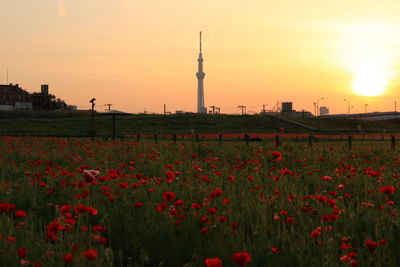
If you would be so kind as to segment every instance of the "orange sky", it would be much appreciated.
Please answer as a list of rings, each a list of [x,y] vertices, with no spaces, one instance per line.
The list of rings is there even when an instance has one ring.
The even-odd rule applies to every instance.
[[[205,101],[207,106],[213,105],[220,106],[222,113],[235,113],[237,105],[246,105],[250,111],[260,112],[263,104],[268,104],[267,108],[273,107],[277,101],[293,101],[295,109],[314,111],[313,102],[323,97],[319,104],[328,106],[332,113],[347,113],[346,99],[354,106],[351,113],[364,112],[364,105],[368,104],[367,111],[394,111],[394,101],[398,100],[400,49],[400,1],[342,0],[331,1],[311,0],[306,1],[286,0],[275,1],[255,0],[244,1],[234,0],[114,0],[1,0],[0,30],[2,37],[0,44],[0,83],[6,83],[6,68],[9,67],[9,80],[30,91],[38,91],[41,83],[49,83],[51,92],[67,102],[83,108],[89,106],[89,99],[96,97],[99,112],[103,109],[102,104],[112,103],[115,109],[131,112],[162,112],[164,102],[170,111],[181,110],[196,111],[197,83],[196,79],[198,48],[198,31],[202,29],[204,38],[203,48],[205,79]],[[384,90],[381,96],[362,96],[358,94],[373,94]]]

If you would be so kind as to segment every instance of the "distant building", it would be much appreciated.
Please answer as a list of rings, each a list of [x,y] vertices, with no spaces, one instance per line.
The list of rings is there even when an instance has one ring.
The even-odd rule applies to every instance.
[[[293,112],[293,103],[291,102],[282,102],[282,105],[281,112],[288,115]]]
[[[67,105],[67,109],[72,110],[77,110],[77,106],[75,105]]]
[[[325,106],[321,106],[319,109],[319,115],[321,116],[330,114],[329,113],[329,109]]]
[[[42,85],[40,93],[30,93],[25,90],[20,88],[18,84],[10,84],[8,85],[0,85],[0,110],[47,110],[66,109],[67,105],[64,101],[60,99],[56,99],[55,95],[49,94],[49,85]]]

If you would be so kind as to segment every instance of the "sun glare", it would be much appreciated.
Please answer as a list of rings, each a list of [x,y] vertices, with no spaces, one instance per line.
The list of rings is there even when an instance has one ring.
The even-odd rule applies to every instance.
[[[394,75],[394,63],[395,53],[393,49],[397,37],[393,28],[388,25],[380,24],[360,24],[356,25],[346,25],[343,30],[344,36],[340,44],[345,68],[352,74],[352,89],[356,94],[366,96],[377,96],[385,93]]]

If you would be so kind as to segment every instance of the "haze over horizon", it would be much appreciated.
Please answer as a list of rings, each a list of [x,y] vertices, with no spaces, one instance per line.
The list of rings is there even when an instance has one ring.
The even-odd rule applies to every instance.
[[[203,31],[204,83],[205,104],[219,106],[222,113],[235,113],[237,105],[246,105],[248,110],[259,112],[266,103],[269,110],[279,101],[292,101],[296,110],[314,111],[313,101],[325,97],[318,105],[328,107],[331,113],[348,113],[346,99],[354,106],[351,113],[362,113],[367,103],[367,111],[393,111],[400,86],[400,18],[397,13],[400,8],[400,2],[393,0],[371,1],[340,0],[333,2],[314,0],[303,2],[291,0],[274,1],[256,0],[245,1],[209,0],[164,1],[102,0],[0,0],[0,31],[4,39],[0,44],[0,84],[6,83],[6,69],[9,68],[9,82],[16,83],[30,92],[39,91],[41,84],[49,84],[49,91],[69,104],[89,108],[89,100],[95,96],[97,105],[112,103],[112,108],[129,112],[163,112],[163,104],[167,104],[168,111],[184,110],[190,112],[196,111],[197,83],[198,32]]]

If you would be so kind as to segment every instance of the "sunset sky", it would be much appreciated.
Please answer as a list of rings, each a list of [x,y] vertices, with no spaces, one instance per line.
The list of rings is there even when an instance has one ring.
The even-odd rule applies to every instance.
[[[51,93],[78,107],[88,108],[90,99],[95,96],[99,112],[104,109],[103,104],[112,103],[114,109],[130,112],[162,112],[164,102],[169,111],[196,111],[197,82],[198,32],[203,31],[203,42],[205,102],[207,106],[213,105],[220,106],[222,114],[239,112],[238,105],[246,105],[250,111],[260,112],[264,103],[270,109],[279,101],[292,101],[296,110],[305,109],[314,112],[313,102],[324,97],[318,104],[329,107],[331,113],[347,113],[346,98],[353,107],[351,113],[364,112],[364,106],[368,103],[367,111],[393,111],[396,100],[400,109],[400,26],[400,0],[340,0],[332,1],[310,0],[305,1],[289,0],[272,1],[262,0],[89,0],[0,0],[0,84],[6,84],[6,69],[9,68],[9,82],[17,83],[23,88],[31,92],[40,90],[40,84],[49,84]]]

